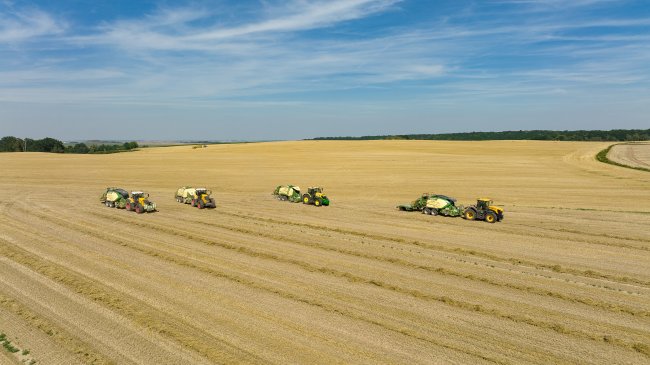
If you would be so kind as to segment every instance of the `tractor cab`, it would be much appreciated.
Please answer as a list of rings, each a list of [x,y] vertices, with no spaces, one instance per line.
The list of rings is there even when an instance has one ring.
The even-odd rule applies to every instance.
[[[135,192],[131,192],[131,198],[135,201],[142,201],[146,200],[149,196],[149,195],[150,194],[139,191],[133,191]]]
[[[130,201],[131,199],[133,203],[138,203],[144,206],[145,205],[150,205],[150,203],[148,199],[150,194],[139,191],[133,191],[135,192],[131,192],[131,196]]]
[[[308,193],[311,195],[322,194],[323,192],[323,188],[319,187],[309,187],[308,189]]]
[[[196,188],[195,191],[196,196],[199,198],[200,198],[204,195],[211,195],[211,191],[205,188]]]
[[[489,207],[492,206],[492,200],[487,198],[480,198],[478,199],[477,200],[477,208],[480,210],[488,210]]]
[[[493,205],[493,201],[491,199],[487,198],[481,198],[477,200],[477,204],[480,208],[482,203],[484,206],[482,209],[491,211],[500,216],[499,221],[502,216],[504,211],[504,209],[503,208],[496,206]]]

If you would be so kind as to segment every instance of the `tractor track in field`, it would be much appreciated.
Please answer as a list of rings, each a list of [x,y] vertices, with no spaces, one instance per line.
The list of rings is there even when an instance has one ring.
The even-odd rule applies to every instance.
[[[256,231],[229,226],[213,222],[207,222],[198,220],[194,220],[195,223],[223,229],[276,240],[286,242],[290,242],[300,246],[306,246],[322,250],[334,252],[366,259],[374,260],[401,266],[402,267],[417,269],[435,273],[442,275],[446,275],[484,283],[498,287],[508,288],[522,291],[542,296],[547,296],[574,303],[579,303],[613,312],[619,312],[635,316],[650,317],[650,311],[626,307],[589,298],[583,298],[574,296],[570,296],[549,290],[528,286],[518,285],[499,281],[485,277],[464,273],[439,266],[433,266],[420,264],[395,257],[385,256],[364,252],[336,247],[332,247],[322,244],[290,238],[285,235],[278,235],[266,234]],[[100,215],[107,218],[108,216]]]
[[[304,296],[274,288],[240,276],[229,274],[210,266],[173,254],[149,249],[117,239],[113,239],[106,235],[97,235],[87,231],[70,228],[80,232],[129,248],[158,259],[199,271],[214,277],[228,280],[254,289],[261,290],[291,300],[319,308],[325,311],[377,326],[404,336],[410,337],[433,345],[461,352],[471,356],[491,363],[506,364],[510,362],[489,357],[473,351],[435,340],[415,331],[389,324],[373,319],[364,317],[349,310],[315,300]],[[170,336],[173,332],[163,331],[163,335]],[[0,240],[0,247],[9,247],[3,244],[3,240]],[[24,260],[19,263],[27,265],[28,260]],[[114,309],[110,302],[105,304],[110,308]],[[71,285],[72,290],[78,290],[75,286]],[[155,323],[149,318],[147,323]],[[53,280],[60,280],[54,276]],[[128,317],[128,313],[121,313]],[[45,217],[39,216],[39,218],[46,219]],[[37,256],[31,255],[36,260]],[[85,294],[89,293],[79,292]]]
[[[164,258],[174,257],[175,258],[179,256],[159,250],[152,249],[148,246],[144,245],[139,245],[144,249],[133,250],[137,252],[144,252],[154,259],[159,259],[168,262],[173,262],[168,260],[164,260]],[[47,235],[38,235],[30,232],[30,239],[45,246],[49,242],[53,241],[59,244],[58,239]],[[119,245],[128,249],[134,249],[131,247],[135,243],[127,244],[127,241],[120,241]],[[79,273],[90,277],[95,277],[95,271],[91,272]],[[68,254],[75,256],[82,251],[74,250]],[[88,234],[85,232],[79,232],[78,235],[84,236]],[[88,258],[91,258],[97,254],[92,252]],[[318,337],[313,334],[307,334],[311,337]],[[111,244],[115,244],[115,242],[103,241]],[[173,260],[174,264],[178,264],[177,260]],[[100,280],[102,279],[96,276],[95,280]],[[17,227],[14,229],[18,230],[21,228]],[[82,245],[79,249],[83,251]],[[59,265],[63,265],[62,261]],[[137,273],[136,269],[135,273]]]
[[[93,345],[83,341],[73,334],[65,330],[48,319],[31,310],[22,303],[8,296],[0,290],[0,306],[6,310],[19,316],[32,326],[48,336],[57,344],[72,354],[84,363],[97,365],[110,364],[114,364],[114,362],[95,349]]]
[[[484,283],[500,287],[518,290],[538,295],[551,297],[574,303],[578,303],[616,313],[624,313],[634,316],[649,317],[650,313],[646,310],[633,308],[618,304],[610,303],[589,298],[584,298],[564,294],[545,289],[502,282],[472,274],[466,274],[445,268],[419,264],[402,259],[392,257],[370,254],[353,250],[330,247],[307,241],[294,240],[286,236],[282,236],[270,235],[250,230],[245,230],[215,223],[194,220],[195,223],[211,226],[215,226],[219,228],[246,234],[254,236],[258,236],[281,241],[293,243],[300,246],[306,246],[322,250],[345,254],[361,258],[380,261],[405,267],[427,271],[442,275],[446,275]],[[93,211],[83,212],[86,214],[90,214],[109,219],[125,221],[110,214],[107,215]],[[144,228],[150,228],[143,224],[134,223]],[[155,230],[160,230],[160,227],[156,227]],[[309,270],[314,270],[314,268],[306,268]],[[212,243],[205,242],[207,245]]]
[[[397,327],[388,327],[384,324],[375,320],[370,320],[360,317],[354,315],[350,318],[358,319],[377,325],[381,326],[387,329],[392,329],[399,333],[417,338],[434,344],[438,343],[436,341],[432,341],[429,339],[423,338],[414,334],[410,333],[410,331],[404,332]],[[316,305],[325,309],[330,310],[338,314],[345,315],[346,311],[343,311],[337,308],[332,308],[327,306],[323,306],[319,303],[315,303],[312,301],[306,301],[311,305],[316,304]],[[175,263],[180,264],[187,265],[187,262],[179,262],[177,257],[169,257],[165,258],[168,259]],[[207,272],[213,275],[215,274],[215,270],[212,268],[207,269],[198,267],[202,271]],[[166,255],[162,255],[156,251],[153,255],[158,258],[164,258]],[[305,301],[293,295],[289,295],[288,298],[300,300],[304,302]],[[197,266],[191,263],[188,267],[197,268]],[[254,283],[253,287],[259,288],[259,285],[255,284]],[[280,293],[282,292],[272,291],[275,293]],[[237,281],[241,283],[242,281],[238,279]],[[467,338],[467,333],[463,335]],[[504,347],[504,344],[499,345]],[[456,350],[461,351],[461,348]],[[444,347],[449,347],[447,346],[441,346]],[[451,330],[453,331],[453,327]]]
[[[316,272],[333,276],[346,280],[351,283],[373,285],[384,289],[424,300],[437,302],[460,309],[477,312],[498,318],[549,330],[562,334],[595,341],[604,341],[628,349],[643,349],[640,343],[621,340],[610,336],[594,334],[579,330],[573,329],[561,323],[543,321],[523,315],[504,312],[478,304],[455,299],[449,297],[424,293],[418,290],[404,288],[384,281],[373,279],[326,267],[312,265],[298,260],[284,258],[277,255],[258,251],[242,246],[220,242],[182,230],[175,230],[149,222],[145,223],[136,222],[120,217],[115,216],[110,219],[131,223],[141,227],[182,237],[209,245],[214,245],[246,255],[253,257],[282,262],[297,266],[309,272]],[[55,223],[67,225],[72,229],[96,236],[102,239],[109,239],[106,235],[97,232],[91,233],[92,228],[76,223],[72,223],[56,218],[31,212],[32,214]],[[224,278],[234,279],[225,274],[210,268],[209,273]],[[290,298],[306,302],[311,301],[291,294]],[[182,260],[180,257],[168,258],[172,262],[178,263]],[[199,268],[195,264],[184,262],[184,266]],[[334,308],[335,312],[343,314],[340,308]],[[253,282],[248,282],[249,286],[260,285]],[[639,351],[649,357],[650,352]],[[317,306],[326,307],[324,303],[318,303]],[[237,281],[241,283],[245,283],[240,277]]]
[[[552,238],[578,243],[616,248],[624,248],[633,250],[650,251],[650,246],[643,245],[643,243],[650,243],[650,239],[642,238],[636,238],[604,233],[599,234],[567,228],[559,228],[545,227],[521,223],[508,222],[506,226],[491,226],[489,232],[511,235],[509,236]],[[459,228],[462,226],[448,221],[449,217],[437,217],[429,219],[437,225],[443,225],[447,227]],[[387,219],[395,217],[394,215],[383,213],[376,213]],[[242,217],[247,215],[220,211],[221,214],[229,214]],[[511,229],[516,227],[526,228],[525,231]],[[552,236],[548,234],[551,232],[559,234],[556,236]],[[477,226],[472,229],[480,230],[483,227]],[[567,237],[560,234],[570,234],[573,236]],[[603,219],[603,223],[609,224],[609,221]],[[611,242],[612,239],[625,242]],[[414,211],[410,215],[418,215]],[[624,243],[626,242],[633,242],[640,244]],[[290,222],[294,224],[302,224],[300,223]],[[589,238],[582,238],[579,236],[584,236]],[[645,212],[645,214],[650,214],[650,212]]]
[[[249,215],[226,212],[219,212],[222,214],[230,215],[246,219],[250,219],[282,225],[287,225],[343,234],[363,238],[370,238],[382,241],[387,241],[402,244],[411,245],[441,252],[482,258],[498,262],[510,263],[516,266],[524,266],[539,269],[545,269],[554,272],[589,278],[593,278],[607,280],[623,284],[634,284],[639,285],[645,288],[650,288],[650,281],[637,279],[632,277],[610,275],[591,270],[582,270],[570,268],[558,267],[557,265],[547,264],[530,260],[511,257],[503,257],[487,252],[457,247],[453,248],[448,247],[438,244],[427,243],[420,240],[386,236],[387,235],[379,235],[367,232],[356,231],[340,228],[334,228],[325,226],[306,223],[286,222],[270,218],[262,218]]]
[[[147,304],[122,292],[117,292],[112,288],[40,257],[8,243],[0,238],[1,255],[44,276],[69,288],[76,292],[104,305],[114,311],[157,333],[162,334],[195,351],[214,361],[221,363],[231,362],[235,357],[241,361],[244,354],[248,362],[254,362],[261,361],[252,354],[247,354],[246,350],[237,348],[187,323],[178,320],[160,312]],[[215,349],[215,342],[219,349],[229,349],[230,354]]]
[[[182,146],[106,156],[0,154],[0,317],[0,326],[41,363],[62,364],[68,362],[165,364],[188,363],[384,363],[407,364],[454,363],[514,364],[582,363],[646,363],[650,357],[650,277],[648,270],[650,236],[645,230],[650,217],[638,204],[650,198],[646,175],[627,169],[614,169],[593,159],[604,143],[370,141],[365,142],[288,142],[214,146],[196,151]],[[483,194],[506,208],[506,220],[500,225],[396,212],[395,205],[424,191],[438,191],[468,202]],[[150,193],[161,212],[142,215],[101,207],[96,200],[106,186],[136,188]],[[279,203],[269,196],[270,188],[284,182],[325,186],[334,203],[329,209]],[[186,184],[204,184],[216,191],[217,209],[204,211],[173,202],[171,190]],[[484,183],[479,187],[468,177],[479,170]],[[459,145],[482,149],[479,156],[464,151]],[[318,154],[319,166],[300,164]],[[431,168],[447,171],[445,175],[430,177]],[[114,174],[138,168],[141,174]]]
[[[565,295],[560,293],[538,288],[502,282],[472,274],[466,274],[441,267],[420,264],[399,258],[366,253],[354,250],[331,247],[313,242],[297,240],[284,235],[271,235],[256,231],[229,226],[217,223],[196,220],[192,222],[226,230],[285,242],[290,242],[299,246],[304,246],[366,259],[379,261],[403,267],[422,270],[442,275],[446,275],[489,284],[494,286],[519,290],[542,296],[547,296],[575,303],[579,303],[613,312],[619,312],[635,316],[650,317],[650,312],[647,311],[591,299]],[[127,222],[122,218],[117,218],[109,214],[105,214],[90,210],[87,214],[95,215],[100,217]],[[157,230],[165,229],[156,225],[154,229],[147,223],[132,223],[138,226]],[[215,245],[214,241],[202,239],[203,242],[209,245]]]
[[[440,344],[439,341],[431,341],[431,339],[424,338],[412,333],[409,331],[404,332],[404,328],[387,326],[383,323],[375,320],[369,320],[365,318],[352,315],[351,318],[360,320],[380,326],[383,328],[392,330],[403,335],[411,336],[418,339],[447,348],[451,348],[464,353],[472,354],[473,353],[457,347]],[[193,264],[187,264],[187,262],[179,262],[177,257],[170,257],[155,251],[151,253],[154,257],[169,260],[177,264],[186,265],[192,268],[215,275],[215,271],[211,267],[206,269]],[[332,311],[337,314],[346,315],[346,312],[338,309],[327,306],[323,306],[310,300],[309,304],[312,305],[316,304],[318,306],[329,311]],[[293,295],[289,295],[288,298],[302,300]],[[464,333],[463,336],[468,339],[468,334]],[[259,286],[254,283],[254,287],[259,288]],[[243,282],[237,279],[238,284]],[[547,358],[548,361],[554,361],[550,358]],[[505,344],[501,343],[500,345],[502,348]],[[277,291],[272,291],[275,293],[282,293]],[[499,363],[504,361],[495,361]],[[540,353],[539,356],[545,355]],[[453,332],[453,328],[449,329]],[[531,362],[531,359],[526,360]],[[485,358],[480,356],[478,357]]]

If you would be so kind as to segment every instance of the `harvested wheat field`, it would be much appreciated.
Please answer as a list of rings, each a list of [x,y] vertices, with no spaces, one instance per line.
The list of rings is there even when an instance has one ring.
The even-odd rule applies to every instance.
[[[211,145],[203,149],[180,146],[109,155],[0,154],[0,332],[38,364],[210,364],[214,363],[303,364],[559,363],[640,364],[650,360],[650,173],[599,163],[593,156],[608,145],[601,143],[509,141],[497,142],[378,141],[360,142],[301,142]],[[412,201],[424,192],[446,194],[466,205],[475,203],[477,197],[488,196],[505,209],[505,221],[495,224],[397,211],[395,205]],[[141,215],[100,205],[99,196],[108,185],[149,192],[159,211]],[[277,201],[270,194],[277,184],[323,185],[333,204],[327,208]],[[213,190],[218,208],[204,211],[175,202],[173,195],[180,185],[205,185]],[[0,362],[19,361],[18,354],[0,354]]]
[[[621,144],[613,146],[608,153],[607,157],[613,161],[630,167],[650,169],[650,143],[636,143],[634,144]]]

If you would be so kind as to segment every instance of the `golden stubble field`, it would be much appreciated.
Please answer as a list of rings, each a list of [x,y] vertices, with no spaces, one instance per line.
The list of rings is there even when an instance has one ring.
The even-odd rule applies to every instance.
[[[629,166],[650,169],[650,143],[637,143],[639,142],[631,144],[621,144],[613,146],[609,152],[607,157],[611,160],[624,165]]]
[[[38,364],[50,364],[369,363],[412,364],[449,363],[562,363],[637,364],[650,362],[650,173],[595,162],[594,155],[608,144],[557,142],[433,142],[426,141],[306,142],[212,145],[202,150],[184,146],[108,155],[0,154],[0,331]],[[395,205],[409,202],[424,192],[447,194],[468,205],[480,196],[489,196],[506,209],[505,221],[494,224],[396,211]],[[106,186],[146,190],[160,212],[142,215],[104,207],[97,199]],[[333,206],[320,208],[277,201],[270,194],[277,184],[324,185]],[[174,202],[174,190],[183,184],[207,186],[213,190],[218,207],[207,212]],[[20,362],[16,356],[2,351],[0,362]]]

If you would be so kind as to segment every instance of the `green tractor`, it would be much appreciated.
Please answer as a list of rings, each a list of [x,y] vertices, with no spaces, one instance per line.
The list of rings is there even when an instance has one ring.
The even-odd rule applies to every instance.
[[[323,187],[309,187],[307,193],[302,195],[302,200],[303,204],[309,204],[314,205],[319,207],[322,206],[329,206],[330,202],[327,196],[323,192]]]
[[[488,198],[479,198],[476,205],[471,206],[467,207],[464,211],[463,217],[468,220],[483,220],[489,223],[494,223],[503,220],[504,213],[504,209],[500,207],[493,206],[493,201]]]
[[[107,207],[125,209],[127,201],[129,197],[129,193],[124,189],[112,187],[108,187],[105,191],[100,198],[100,202]]]
[[[139,191],[133,191],[130,196],[126,202],[125,208],[129,211],[134,211],[139,214],[147,212],[152,212],[156,211],[156,204],[148,200],[150,194]]]
[[[277,199],[283,201],[288,201],[296,203],[301,202],[300,187],[292,185],[281,185],[277,186],[272,195],[276,196]]]

